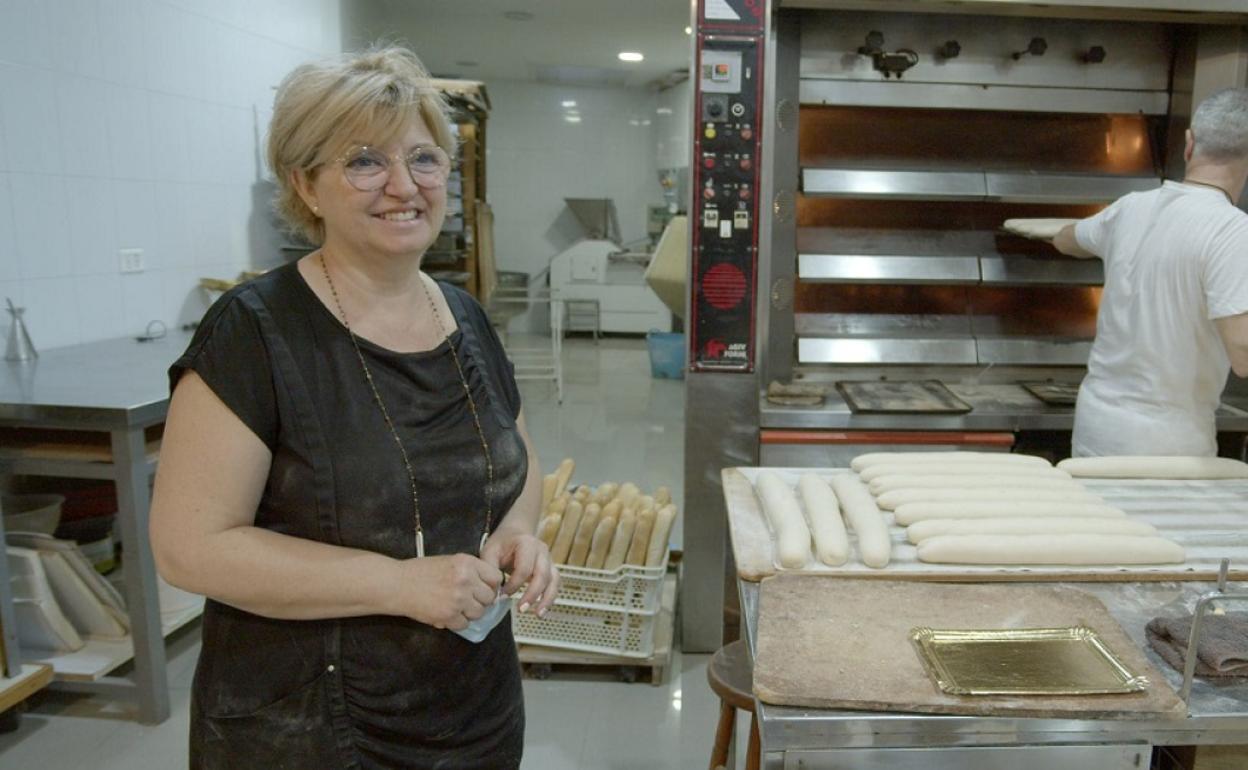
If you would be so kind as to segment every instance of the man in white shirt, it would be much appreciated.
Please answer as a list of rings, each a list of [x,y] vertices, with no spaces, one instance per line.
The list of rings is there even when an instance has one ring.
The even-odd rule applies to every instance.
[[[1104,261],[1105,281],[1097,322],[1097,333],[1076,405],[1072,455],[1177,455],[1212,456],[1216,454],[1215,412],[1230,369],[1241,377],[1248,376],[1248,214],[1236,207],[1248,179],[1248,89],[1226,89],[1199,104],[1186,135],[1186,175],[1182,182],[1167,181],[1157,190],[1126,195],[1096,215],[1063,228],[1052,241],[1059,252],[1078,257],[1099,257]]]

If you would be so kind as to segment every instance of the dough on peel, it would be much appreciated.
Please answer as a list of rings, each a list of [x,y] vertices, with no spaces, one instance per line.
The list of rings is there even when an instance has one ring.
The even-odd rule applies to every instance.
[[[758,473],[755,488],[775,537],[777,563],[784,568],[801,568],[809,562],[811,537],[793,489],[770,470]]]
[[[1078,518],[1054,516],[986,519],[960,519],[946,518],[921,520],[909,526],[907,532],[908,541],[916,545],[930,538],[943,535],[1033,535],[1056,534],[1113,534],[1143,536],[1157,535],[1157,529],[1148,523],[1115,518]]]
[[[942,452],[876,452],[859,455],[852,459],[850,466],[853,470],[860,472],[866,468],[881,464],[955,463],[1024,465],[1038,467],[1053,467],[1046,459],[1035,456],[997,452],[951,451]]]
[[[942,535],[925,540],[917,546],[919,560],[929,563],[996,565],[1129,565],[1182,563],[1185,559],[1183,548],[1172,541],[1159,537],[1093,534],[1068,534],[1064,535]]]
[[[838,500],[827,482],[816,474],[803,474],[799,480],[798,489],[815,546],[815,553],[819,561],[829,566],[841,566],[848,560],[849,544]]]
[[[1065,471],[1046,465],[987,463],[983,464],[962,462],[945,464],[932,462],[911,464],[884,463],[866,467],[859,475],[864,482],[870,482],[877,478],[888,475],[904,476],[909,475],[926,476],[943,475],[967,477],[1026,476],[1031,477],[1069,480],[1072,476]]]
[[[877,501],[880,508],[891,511],[903,504],[913,502],[937,502],[986,501],[1002,503],[1034,501],[1104,503],[1100,497],[1085,490],[1054,491],[1038,489],[1019,489],[1010,487],[963,488],[934,489],[928,488],[897,490],[881,494]]]
[[[1105,456],[1101,457],[1071,458],[1058,463],[1058,467],[1077,477],[1139,479],[1225,479],[1248,478],[1248,464],[1230,458],[1178,456]]]
[[[1083,489],[1083,485],[1072,479],[1025,475],[1010,475],[1006,474],[985,476],[965,475],[952,476],[946,475],[910,475],[899,474],[878,476],[868,484],[872,493],[877,495],[900,489],[926,488],[930,489],[953,488],[999,487],[1075,491]]]
[[[896,523],[904,527],[928,519],[987,519],[1029,517],[1039,517],[1126,518],[1125,512],[1117,508],[1096,503],[1039,502],[1029,500],[1007,502],[981,501],[959,502],[916,502],[899,505],[894,512]]]
[[[867,567],[878,568],[886,566],[891,559],[891,541],[887,525],[874,500],[864,484],[852,475],[841,474],[831,477],[830,484],[843,509],[846,521],[856,534],[859,556]]]

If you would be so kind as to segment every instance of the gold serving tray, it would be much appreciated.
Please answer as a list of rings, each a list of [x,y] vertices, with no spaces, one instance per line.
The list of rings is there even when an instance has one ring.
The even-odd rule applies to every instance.
[[[923,627],[911,630],[911,637],[927,670],[941,691],[954,695],[1082,695],[1131,693],[1146,690],[1149,680],[1130,671],[1091,628],[1083,627],[994,630],[943,630]]]

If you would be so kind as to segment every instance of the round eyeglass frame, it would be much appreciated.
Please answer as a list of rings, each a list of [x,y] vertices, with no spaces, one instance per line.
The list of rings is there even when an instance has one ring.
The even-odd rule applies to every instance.
[[[362,192],[373,192],[383,188],[389,183],[395,160],[406,168],[413,183],[422,188],[430,189],[444,187],[450,174],[450,159],[445,150],[436,145],[421,145],[413,148],[405,154],[388,154],[375,147],[364,145],[353,147],[332,162],[342,165],[344,177],[352,187]],[[370,174],[352,173],[348,163],[366,153],[384,162],[384,166],[377,172]],[[433,170],[418,170],[412,162],[412,158],[424,152],[432,152],[441,160]]]

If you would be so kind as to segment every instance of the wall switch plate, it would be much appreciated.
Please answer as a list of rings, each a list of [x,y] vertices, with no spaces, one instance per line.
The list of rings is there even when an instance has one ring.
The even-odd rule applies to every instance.
[[[121,273],[136,273],[144,271],[145,267],[144,257],[144,253],[142,249],[119,249],[119,268]]]

